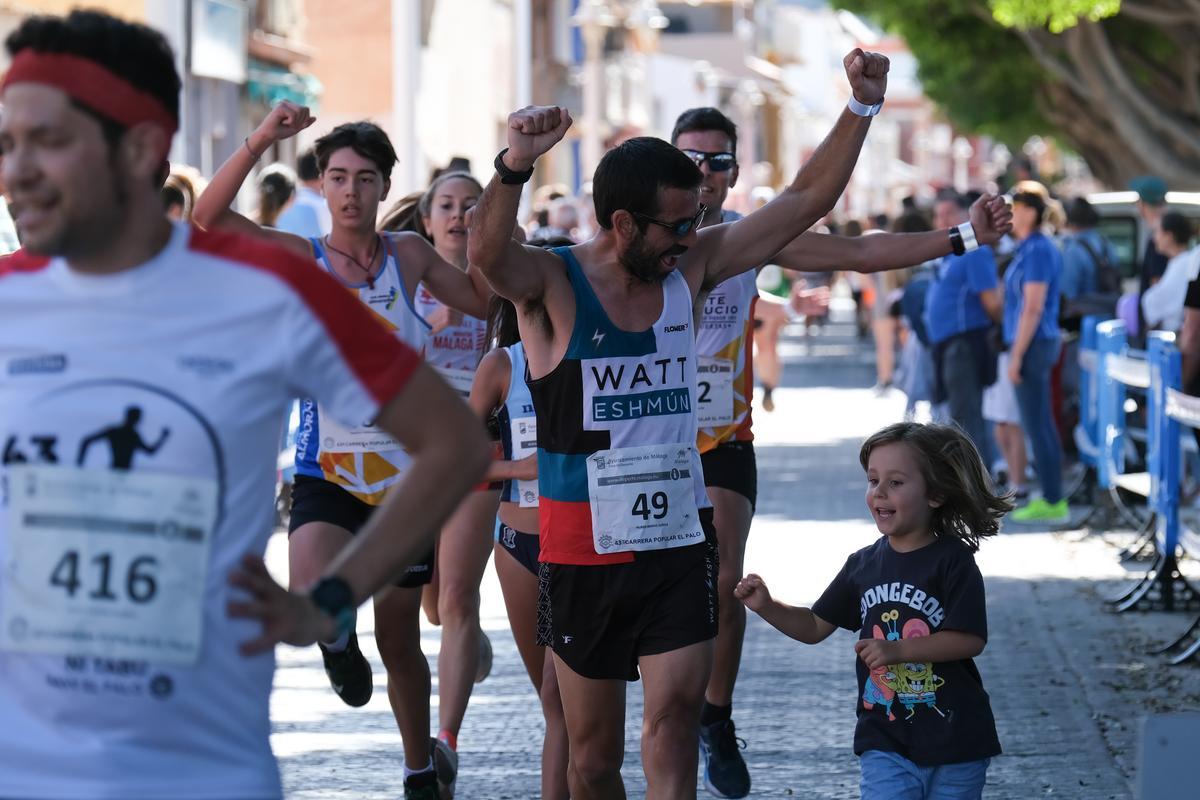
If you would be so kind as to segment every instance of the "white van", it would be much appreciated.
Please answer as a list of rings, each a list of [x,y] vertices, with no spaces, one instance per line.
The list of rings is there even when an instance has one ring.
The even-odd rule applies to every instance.
[[[1101,218],[1096,230],[1109,239],[1114,246],[1122,276],[1127,279],[1136,278],[1139,273],[1140,261],[1150,234],[1136,209],[1137,194],[1134,190],[1091,194],[1086,197]],[[1180,213],[1192,220],[1195,227],[1200,228],[1200,192],[1167,192],[1166,197],[1167,210]]]

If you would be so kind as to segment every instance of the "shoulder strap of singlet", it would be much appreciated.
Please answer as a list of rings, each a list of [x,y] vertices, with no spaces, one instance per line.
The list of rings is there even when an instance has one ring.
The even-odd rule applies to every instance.
[[[573,336],[578,335],[581,330],[600,325],[603,319],[605,328],[610,327],[602,308],[584,273],[581,265],[569,247],[551,248],[552,251],[566,262],[568,278],[571,284],[576,304],[575,324]],[[569,344],[568,349],[572,349]]]
[[[331,265],[326,254],[320,237],[310,237],[308,240],[312,246],[315,258],[325,269],[332,272]]]
[[[393,236],[388,232],[382,232],[382,236],[386,250],[385,258],[390,258],[398,285],[405,303],[413,315],[428,329],[432,327],[417,311],[415,307],[415,293],[409,293],[394,246]]]

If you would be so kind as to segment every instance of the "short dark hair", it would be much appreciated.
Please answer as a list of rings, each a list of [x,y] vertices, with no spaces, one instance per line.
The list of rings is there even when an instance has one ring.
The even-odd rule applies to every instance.
[[[1194,234],[1194,227],[1191,221],[1181,213],[1175,212],[1168,212],[1161,217],[1160,226],[1163,231],[1171,235],[1179,245],[1187,245]]]
[[[711,107],[699,107],[686,110],[678,117],[671,135],[671,143],[676,144],[681,134],[689,132],[704,131],[718,131],[727,135],[730,140],[730,149],[736,156],[737,148],[737,125],[718,109]]]
[[[967,199],[966,195],[951,188],[943,188],[937,192],[936,199],[937,202],[951,202],[958,208],[964,210],[968,209],[971,203]]]
[[[1010,500],[993,492],[987,471],[975,446],[958,428],[946,425],[901,422],[887,427],[870,436],[861,448],[859,460],[864,471],[868,469],[871,451],[888,444],[903,443],[912,448],[931,498],[941,500],[941,506],[932,509],[931,531],[936,537],[950,536],[958,539],[973,552],[978,550],[980,539],[998,533],[1000,520],[1014,507]]]
[[[1042,224],[1045,214],[1047,206],[1044,198],[1039,194],[1032,192],[1017,192],[1012,199],[1013,204],[1020,204],[1035,210],[1036,214],[1036,221],[1038,225]]]
[[[317,158],[314,151],[310,148],[299,154],[296,161],[296,173],[299,180],[305,182],[311,182],[319,179],[321,171],[318,165]]]
[[[933,230],[926,216],[914,208],[897,217],[893,222],[892,227],[892,233],[921,233]]]
[[[74,10],[66,16],[33,16],[26,19],[5,39],[5,47],[11,59],[26,49],[44,53],[58,53],[77,56],[97,63],[125,81],[159,101],[175,121],[179,119],[181,82],[170,45],[161,33],[145,25],[128,22],[99,11]],[[100,121],[110,144],[114,144],[127,127],[76,101],[74,104]]]
[[[703,179],[700,169],[676,147],[654,137],[634,137],[606,153],[595,170],[593,181],[593,197],[598,225],[607,230],[612,229],[612,215],[619,209],[653,216],[657,212],[658,192],[665,187],[697,191]]]
[[[390,180],[391,172],[398,160],[396,153],[388,136],[379,126],[367,121],[358,121],[340,125],[315,141],[314,150],[319,171],[324,172],[333,153],[344,148],[350,148],[360,156],[373,162],[379,170],[385,180]]]
[[[1069,225],[1080,228],[1094,228],[1099,222],[1099,215],[1089,201],[1082,197],[1077,197],[1068,204],[1066,211],[1066,220]]]

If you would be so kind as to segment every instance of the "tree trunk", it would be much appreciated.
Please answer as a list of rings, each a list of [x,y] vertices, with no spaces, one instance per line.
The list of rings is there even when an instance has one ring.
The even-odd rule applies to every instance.
[[[1200,99],[1196,94],[1200,81],[1200,66],[1193,49],[1200,38],[1200,12],[1189,14],[1174,9],[1170,27],[1147,23],[1147,16],[1160,13],[1145,3],[1129,5],[1136,24],[1155,28],[1158,33],[1176,44],[1177,56],[1167,61],[1126,45],[1114,46],[1106,26],[1125,24],[1120,19],[1099,23],[1085,21],[1057,36],[1042,30],[1019,31],[1031,54],[1046,68],[1050,81],[1037,89],[1042,110],[1086,160],[1099,179],[1113,186],[1123,186],[1138,174],[1157,174],[1166,179],[1173,190],[1200,190]],[[1164,74],[1173,76],[1174,82],[1164,80]]]

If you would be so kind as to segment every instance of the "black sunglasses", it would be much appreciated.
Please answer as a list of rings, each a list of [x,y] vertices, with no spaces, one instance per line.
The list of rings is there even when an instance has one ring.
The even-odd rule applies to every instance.
[[[681,151],[686,155],[699,167],[706,161],[709,165],[709,169],[713,172],[723,172],[732,169],[736,164],[736,156],[731,152],[710,152],[685,149]]]
[[[629,212],[638,220],[664,228],[677,238],[684,238],[693,230],[698,228],[708,209],[705,205],[700,205],[698,212],[694,217],[674,222],[665,222],[636,211]]]

